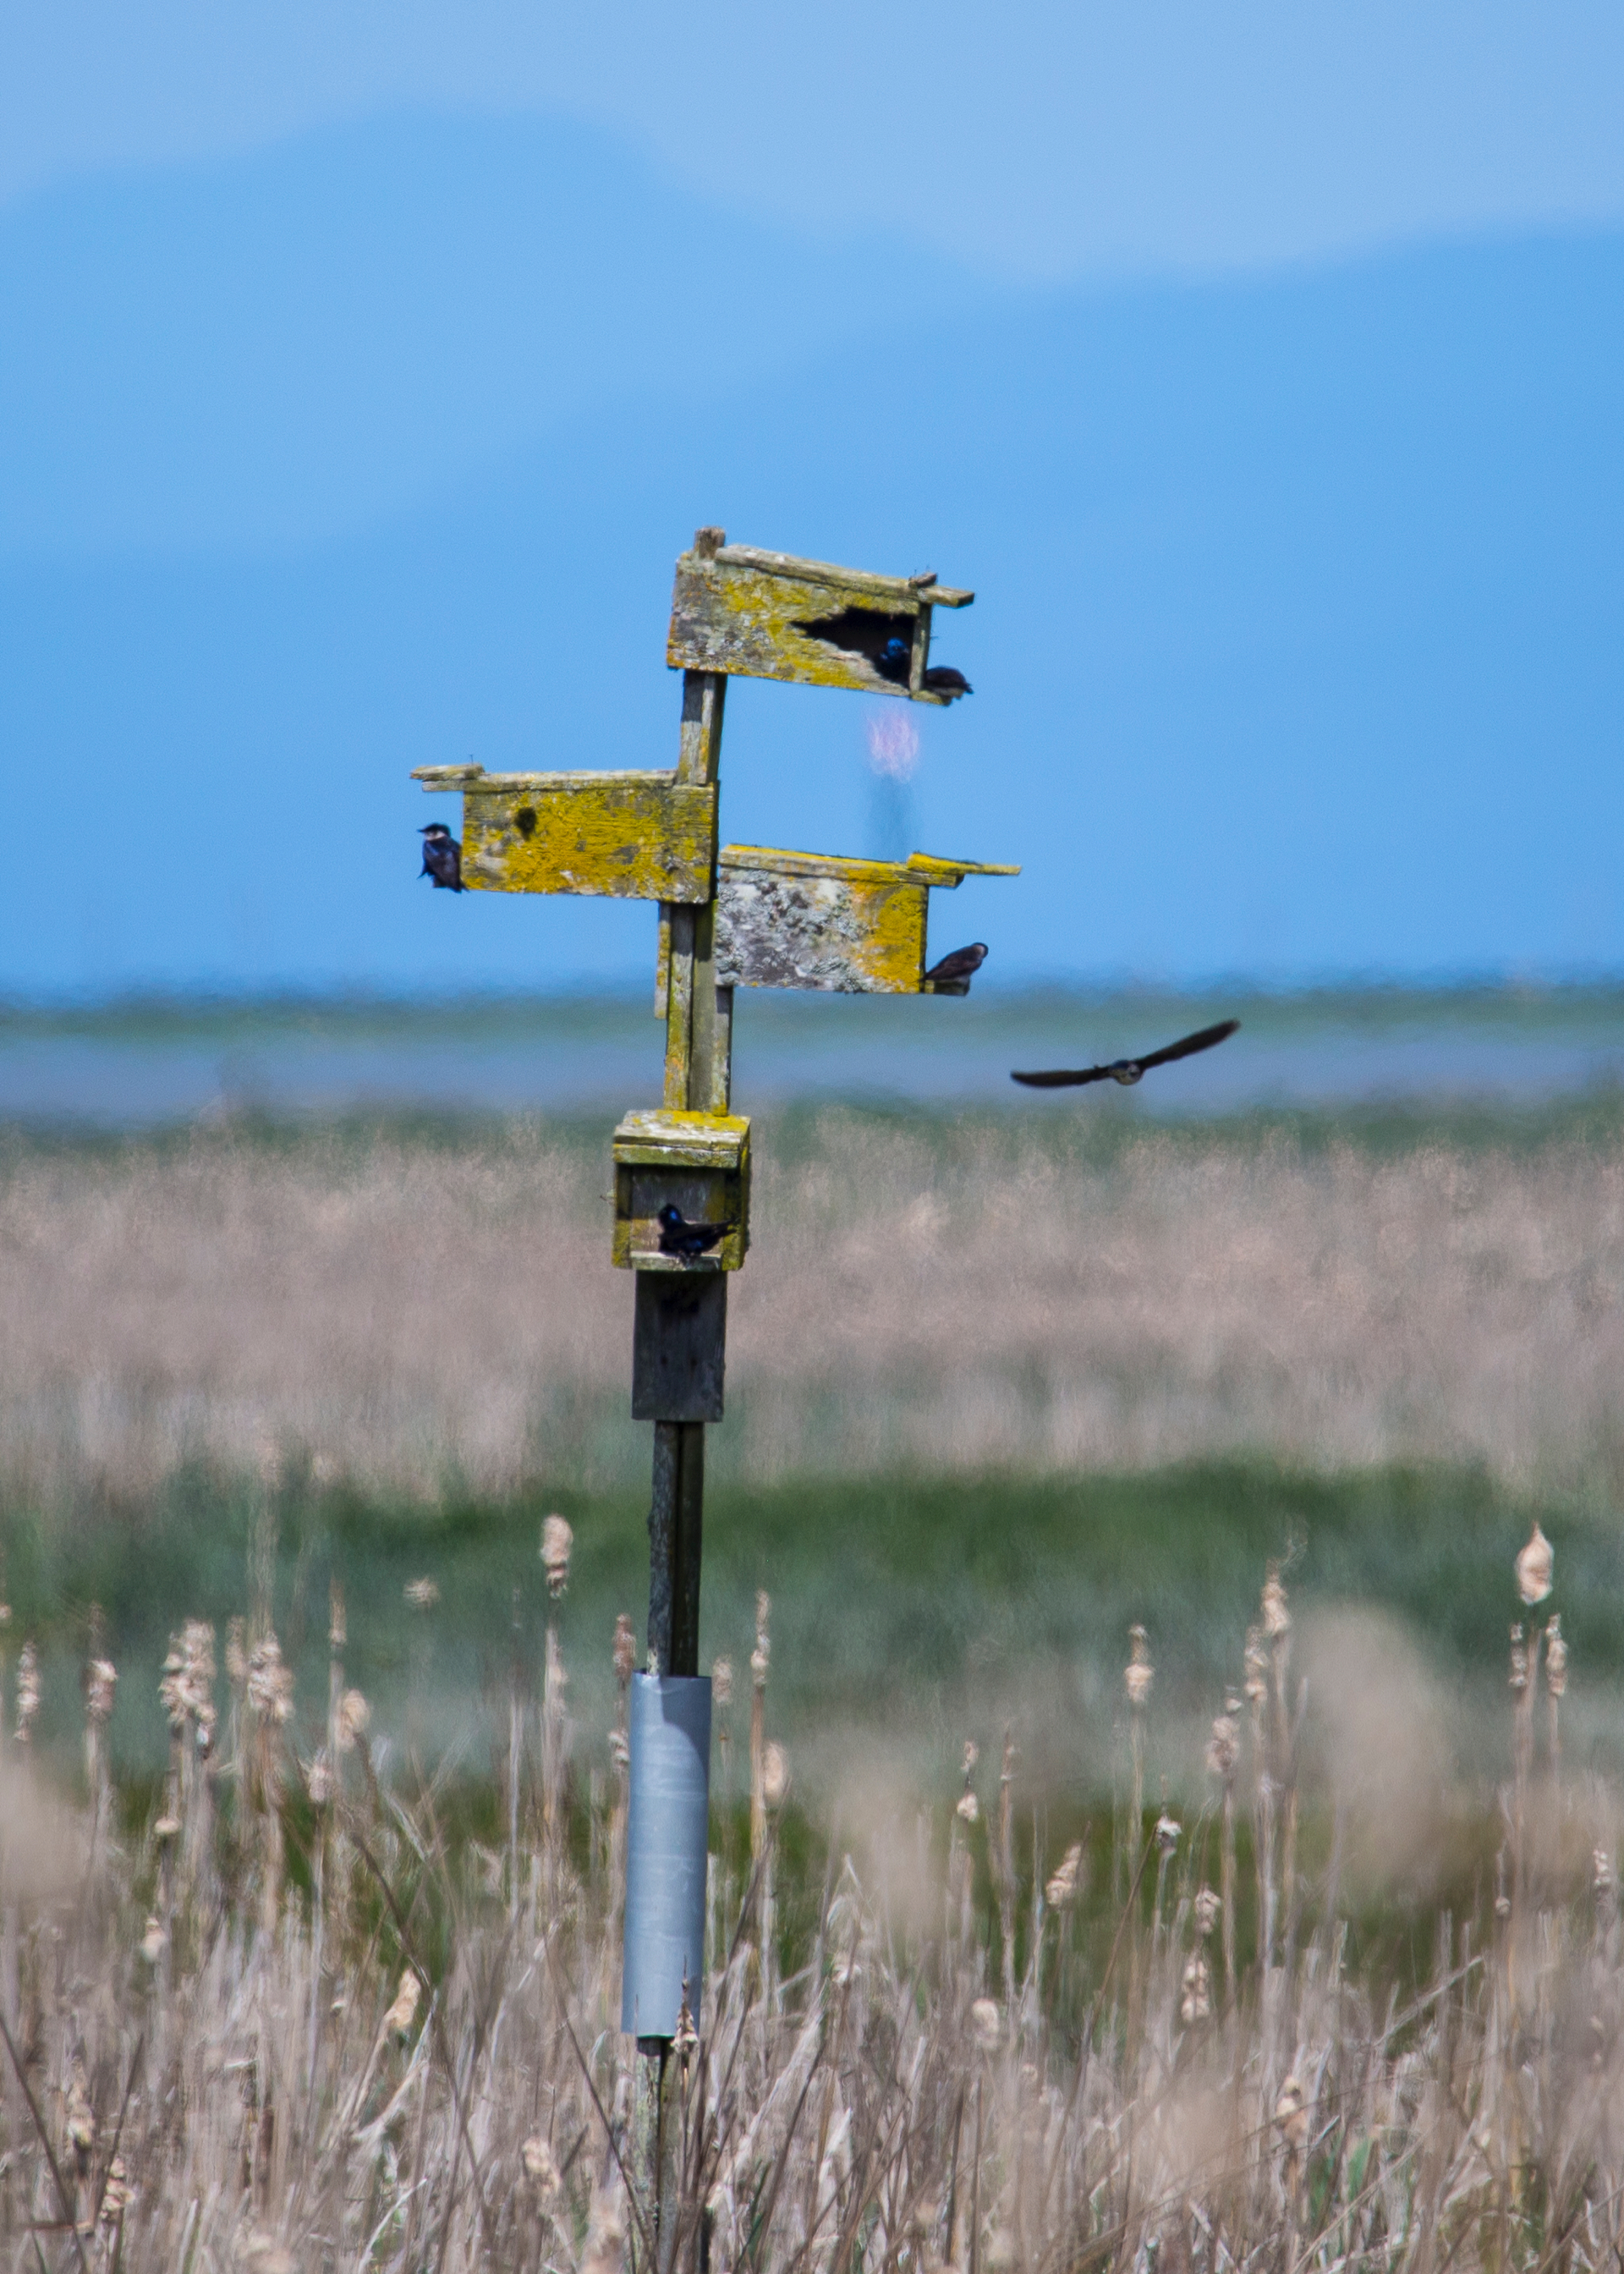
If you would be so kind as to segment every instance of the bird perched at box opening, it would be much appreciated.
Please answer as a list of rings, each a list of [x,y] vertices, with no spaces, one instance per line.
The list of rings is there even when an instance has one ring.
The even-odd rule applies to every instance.
[[[938,991],[967,994],[971,980],[986,959],[989,951],[986,943],[971,944],[944,957],[923,975],[924,983]]]
[[[418,875],[430,875],[435,889],[465,890],[461,875],[461,846],[443,823],[425,825],[420,833],[424,836],[423,865]]]
[[[659,1209],[657,1218],[661,1227],[658,1245],[661,1253],[692,1259],[704,1254],[719,1243],[730,1227],[724,1224],[689,1223],[673,1203],[667,1203]]]
[[[949,703],[974,691],[962,672],[952,666],[930,666],[924,671],[921,685],[925,690],[943,696]]]
[[[1079,1085],[1110,1079],[1125,1087],[1137,1084],[1147,1070],[1197,1054],[1222,1043],[1239,1029],[1239,1020],[1229,1020],[1194,1032],[1165,1047],[1139,1058],[1121,1059],[1080,1070],[1013,1073],[1011,1079],[1024,1085],[1047,1088]]]

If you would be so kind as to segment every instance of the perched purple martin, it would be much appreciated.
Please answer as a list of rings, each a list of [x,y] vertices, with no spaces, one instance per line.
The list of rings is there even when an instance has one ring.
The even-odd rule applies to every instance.
[[[986,959],[989,950],[985,943],[974,943],[945,956],[924,974],[924,981],[941,992],[951,991],[967,995],[971,980]]]
[[[962,672],[952,666],[931,666],[923,673],[922,686],[925,690],[944,696],[949,703],[974,691]]]
[[[424,836],[423,865],[418,874],[431,876],[435,889],[465,890],[461,875],[461,846],[443,823],[425,825],[420,833]]]
[[[707,1252],[720,1241],[730,1227],[725,1224],[700,1224],[688,1222],[674,1204],[667,1202],[658,1212],[658,1220],[660,1224],[659,1249],[663,1254],[693,1259]]]
[[[1124,1087],[1138,1083],[1147,1070],[1192,1056],[1221,1043],[1239,1029],[1239,1020],[1229,1020],[1195,1032],[1142,1058],[1124,1059],[1075,1071],[1012,1073],[1011,1079],[1025,1085],[1047,1088],[1081,1085],[1110,1078]]]

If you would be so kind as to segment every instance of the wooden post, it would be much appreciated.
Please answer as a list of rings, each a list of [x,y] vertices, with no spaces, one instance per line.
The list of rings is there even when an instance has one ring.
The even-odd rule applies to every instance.
[[[697,1676],[705,1421],[688,1418],[695,1409],[719,1411],[726,1284],[722,1276],[694,1283],[639,1273],[636,1310],[637,1379],[653,1386],[653,1402],[668,1409],[654,1415],[648,1652],[649,1670],[665,1675]],[[673,904],[664,913],[669,927],[664,1103],[667,1110],[726,1113],[730,1101],[733,991],[716,987],[713,900],[702,904]],[[674,2241],[679,2179],[671,2040],[641,2037],[640,2174],[656,2239],[657,2270],[665,2270]],[[684,677],[678,779],[680,783],[712,787],[718,782],[726,677],[719,673],[687,670]],[[725,538],[721,531],[701,531],[695,550],[712,558]]]

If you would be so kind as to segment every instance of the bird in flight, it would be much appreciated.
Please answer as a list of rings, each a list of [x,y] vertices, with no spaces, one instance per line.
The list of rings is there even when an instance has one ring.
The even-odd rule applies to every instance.
[[[435,889],[465,890],[461,875],[461,846],[444,824],[437,823],[425,826],[420,832],[424,838],[423,865],[418,874],[431,876]]]
[[[703,1224],[688,1222],[673,1203],[667,1203],[658,1210],[658,1220],[661,1227],[658,1243],[660,1253],[690,1259],[696,1258],[718,1244],[730,1227],[725,1224]]]
[[[1124,1087],[1137,1084],[1147,1070],[1199,1053],[1223,1042],[1239,1029],[1239,1020],[1229,1020],[1194,1032],[1165,1047],[1136,1058],[1121,1059],[1080,1070],[1012,1073],[1011,1080],[1027,1086],[1047,1088],[1082,1085],[1110,1078]]]
[[[936,991],[967,994],[971,980],[984,961],[989,952],[986,943],[974,943],[945,956],[923,975],[925,983],[933,986]]]

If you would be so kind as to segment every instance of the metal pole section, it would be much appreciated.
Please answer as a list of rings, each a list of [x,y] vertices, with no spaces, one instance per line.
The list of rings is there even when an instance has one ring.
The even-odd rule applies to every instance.
[[[650,1529],[650,1573],[648,1646],[650,1674],[697,1677],[705,1423],[655,1418]],[[715,985],[714,899],[702,905],[671,907],[664,1103],[668,1110],[727,1112],[731,1088],[732,991]],[[670,2266],[677,2225],[678,2189],[674,2079],[670,2037],[638,2036],[643,2083],[637,2096],[638,2175],[654,2228],[658,2274]],[[678,779],[702,786],[718,780],[726,680],[725,674],[687,671],[684,680]],[[664,1341],[675,1324],[658,1305],[650,1306],[652,1330]],[[718,530],[697,532],[695,550],[713,554],[725,539]]]

